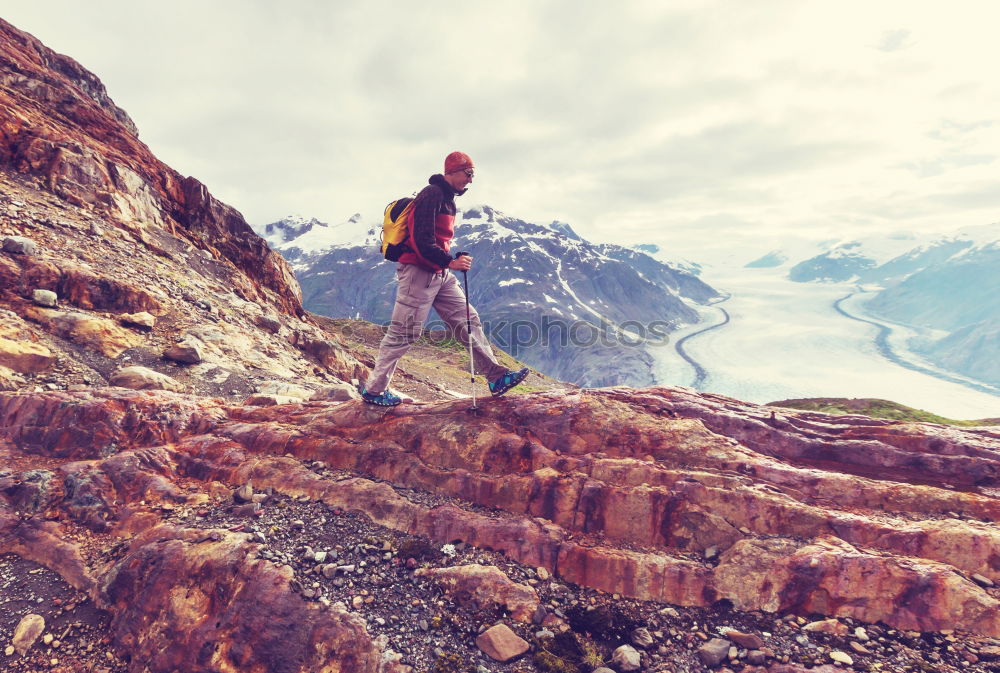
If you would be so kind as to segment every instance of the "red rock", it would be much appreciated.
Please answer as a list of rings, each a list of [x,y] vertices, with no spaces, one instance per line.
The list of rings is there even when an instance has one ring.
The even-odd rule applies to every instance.
[[[518,636],[505,624],[498,624],[485,631],[476,638],[476,643],[479,649],[496,661],[503,662],[508,662],[522,655],[530,649],[530,645],[524,640]]]
[[[728,630],[724,635],[726,639],[733,641],[740,647],[749,650],[758,650],[764,646],[764,642],[762,638],[755,634],[742,632],[735,630]]]

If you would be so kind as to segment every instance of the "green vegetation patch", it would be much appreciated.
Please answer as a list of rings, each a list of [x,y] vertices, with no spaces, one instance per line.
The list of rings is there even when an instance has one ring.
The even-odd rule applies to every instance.
[[[917,409],[887,400],[872,398],[807,398],[805,399],[793,399],[771,402],[766,406],[775,406],[837,415],[854,414],[891,420],[910,422],[922,422],[970,427],[1000,424],[1000,419],[958,420],[945,417],[923,410]]]

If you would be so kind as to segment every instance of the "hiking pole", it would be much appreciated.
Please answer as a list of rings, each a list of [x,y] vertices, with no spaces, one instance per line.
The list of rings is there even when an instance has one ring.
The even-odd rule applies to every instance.
[[[470,366],[470,384],[472,396],[472,406],[470,411],[477,412],[475,388],[475,379],[473,353],[472,338],[471,313],[470,308],[467,271],[463,270],[463,274],[467,321],[467,336]],[[456,253],[456,259],[470,254],[464,251]]]

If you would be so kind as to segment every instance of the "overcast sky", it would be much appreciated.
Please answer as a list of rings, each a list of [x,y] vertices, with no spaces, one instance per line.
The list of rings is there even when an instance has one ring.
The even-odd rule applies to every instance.
[[[974,2],[805,1],[801,0],[582,3],[577,0],[494,2],[263,1],[4,0],[1,16],[96,73],[156,155],[183,174],[194,176],[257,225],[294,213],[339,223],[357,211],[374,220],[388,201],[420,188],[452,149],[464,150],[477,162],[477,179],[460,204],[485,203],[533,222],[564,220],[595,241],[648,242],[775,240],[793,231],[816,235],[941,230],[1000,221],[1000,38],[1000,6],[993,0]]]

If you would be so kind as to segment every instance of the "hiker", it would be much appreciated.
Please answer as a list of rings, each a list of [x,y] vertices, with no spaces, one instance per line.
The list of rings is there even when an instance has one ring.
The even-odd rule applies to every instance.
[[[390,391],[389,384],[399,360],[419,337],[432,306],[447,324],[459,340],[472,350],[475,369],[486,376],[492,396],[500,396],[523,381],[529,373],[528,368],[512,371],[498,363],[483,331],[478,314],[468,304],[456,277],[447,270],[468,272],[474,260],[467,253],[453,258],[449,251],[454,232],[455,196],[464,194],[474,177],[475,167],[469,156],[457,151],[446,156],[443,174],[432,175],[427,186],[413,200],[404,252],[399,256],[396,273],[398,285],[394,308],[388,329],[381,343],[373,370],[362,390],[363,401],[372,404],[391,407],[400,404],[401,398]],[[467,324],[467,308],[472,327],[472,338],[470,346]]]

